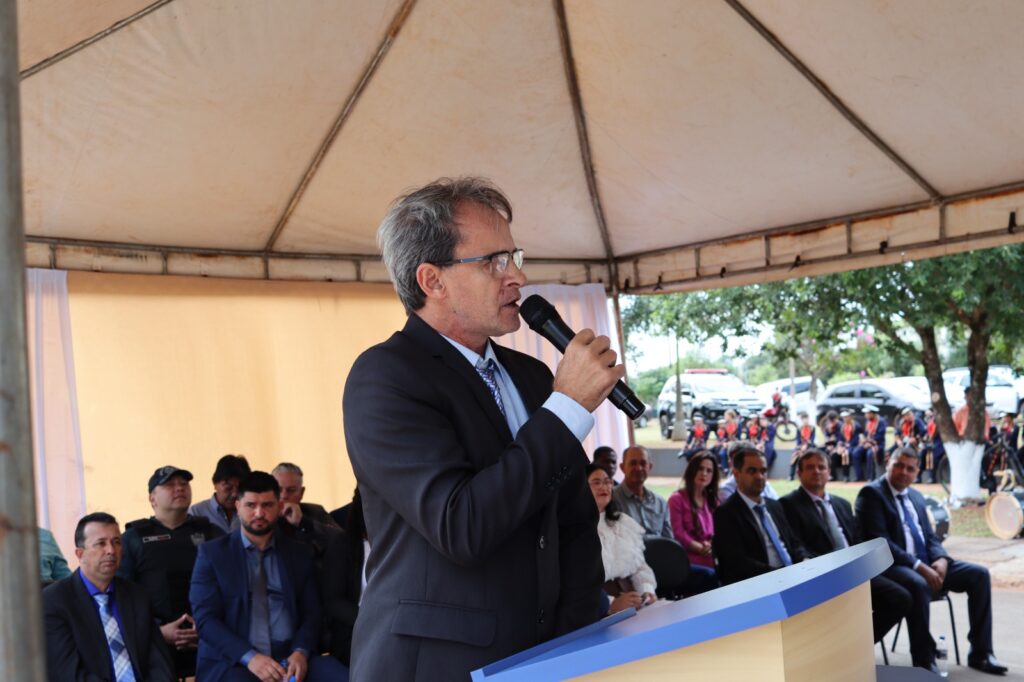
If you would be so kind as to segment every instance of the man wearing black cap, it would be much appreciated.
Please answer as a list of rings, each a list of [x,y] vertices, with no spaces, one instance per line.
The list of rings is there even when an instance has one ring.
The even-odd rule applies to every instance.
[[[189,586],[199,544],[224,534],[204,517],[189,516],[192,473],[169,465],[156,470],[149,480],[149,499],[154,512],[152,517],[128,523],[122,538],[123,556],[117,575],[123,578],[142,585],[149,594],[153,615],[160,625],[161,633],[172,651],[177,675],[181,677],[194,675],[197,639],[188,598]]]

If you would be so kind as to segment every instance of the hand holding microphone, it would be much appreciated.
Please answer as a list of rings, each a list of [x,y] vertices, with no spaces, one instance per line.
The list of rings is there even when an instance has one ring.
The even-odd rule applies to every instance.
[[[531,295],[521,304],[520,311],[527,324],[536,332],[542,335],[565,354],[555,373],[554,390],[570,397],[591,412],[606,398],[633,420],[637,418],[645,411],[645,406],[621,380],[625,373],[624,365],[616,364],[616,353],[611,350],[609,337],[595,335],[593,331],[586,329],[576,334],[562,320],[553,306],[539,295]]]

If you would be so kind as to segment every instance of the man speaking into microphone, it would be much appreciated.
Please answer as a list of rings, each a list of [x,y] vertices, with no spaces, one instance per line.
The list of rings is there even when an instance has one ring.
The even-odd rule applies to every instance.
[[[366,581],[352,643],[352,680],[468,680],[470,671],[598,619],[603,577],[596,508],[583,475],[588,461],[580,442],[594,425],[591,414],[624,375],[607,338],[582,329],[568,345],[554,376],[541,361],[498,345],[490,338],[518,330],[523,254],[511,236],[512,208],[502,192],[482,178],[441,179],[396,200],[377,232],[383,260],[409,318],[404,328],[356,359],[344,392],[344,422],[348,451],[360,486],[370,546]]]

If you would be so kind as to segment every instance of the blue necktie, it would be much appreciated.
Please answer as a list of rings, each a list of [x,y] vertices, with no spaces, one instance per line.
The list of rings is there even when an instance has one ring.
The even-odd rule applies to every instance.
[[[267,580],[265,568],[265,552],[251,546],[248,551],[255,551],[257,557],[256,570],[253,576],[251,591],[251,597],[250,644],[256,651],[269,656],[271,652],[270,618]]]
[[[101,621],[112,657],[116,682],[135,682],[135,678],[130,657],[125,645],[117,620],[113,615],[110,600],[111,595],[106,593],[100,593],[93,596],[99,606]]]
[[[496,364],[493,359],[482,360],[474,367],[489,389],[496,403],[499,410],[503,416],[506,416],[505,410],[495,376]]]
[[[926,546],[920,531],[916,523],[914,523],[907,493],[904,492],[897,495],[903,508],[904,514],[904,522],[909,529],[915,545],[914,550],[915,556],[925,564],[929,564],[929,558]]]
[[[774,529],[773,525],[766,520],[766,509],[763,503],[754,506],[763,527],[785,567],[793,564],[790,556]]]

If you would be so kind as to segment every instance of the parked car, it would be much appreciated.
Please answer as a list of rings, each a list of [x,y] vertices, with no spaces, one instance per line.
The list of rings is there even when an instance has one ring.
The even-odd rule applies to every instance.
[[[681,385],[685,420],[690,423],[695,415],[700,414],[709,428],[714,429],[726,410],[731,409],[744,416],[752,411],[763,411],[771,404],[760,398],[752,388],[724,369],[687,369],[681,375]],[[665,383],[658,399],[657,408],[660,427],[663,437],[670,438],[675,420],[676,378],[671,376]]]
[[[1017,392],[1018,399],[1017,414],[1024,412],[1024,377],[1016,372],[1013,368],[1008,365],[989,365],[989,375],[995,375],[1013,384]]]
[[[931,401],[927,394],[909,384],[898,379],[867,379],[837,383],[830,386],[818,402],[817,409],[817,421],[819,422],[829,410],[853,410],[859,423],[863,421],[862,408],[869,404],[878,408],[879,414],[892,424],[894,419],[904,408],[909,407],[920,414],[931,407]]]
[[[761,384],[757,386],[755,390],[759,397],[771,405],[772,401],[772,395],[777,392],[782,395],[782,403],[787,409],[791,420],[796,421],[799,412],[805,411],[810,415],[814,415],[816,411],[815,402],[810,398],[811,376],[802,376],[795,378],[792,382],[787,378]],[[816,398],[821,399],[825,392],[825,385],[817,379],[817,385]],[[795,389],[794,395],[790,395],[791,388]]]
[[[992,403],[990,410],[997,418],[1001,412],[1018,413],[1020,405],[1020,397],[1015,386],[998,372],[994,373],[990,369],[987,378],[985,392],[987,402]],[[967,367],[948,369],[942,374],[946,387],[946,394],[952,408],[955,409],[964,403],[963,391],[970,383],[970,373]]]

